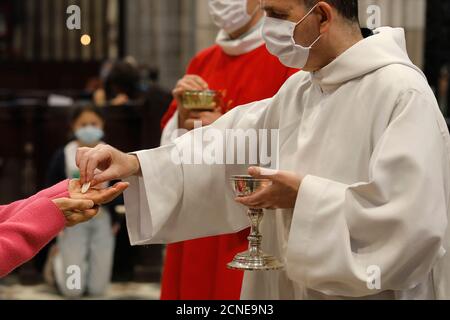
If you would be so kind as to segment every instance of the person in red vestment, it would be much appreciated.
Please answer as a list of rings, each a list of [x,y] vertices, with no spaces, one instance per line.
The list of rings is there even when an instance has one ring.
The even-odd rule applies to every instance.
[[[210,11],[215,23],[221,28],[215,45],[201,52],[191,61],[186,74],[178,83],[173,91],[174,99],[162,121],[163,133],[162,144],[169,143],[177,129],[193,129],[195,121],[202,121],[202,125],[209,125],[233,107],[272,97],[289,77],[297,71],[283,66],[278,59],[268,52],[262,38],[262,26],[264,14],[259,5],[259,0],[208,0]],[[247,249],[249,229],[239,233],[194,240],[168,245],[162,280],[161,300],[236,300],[240,298],[243,275],[242,271],[228,270],[226,266],[236,254]],[[181,103],[181,96],[185,90],[204,90],[205,88],[224,92],[224,102],[222,107],[213,112],[191,112],[184,109]]]

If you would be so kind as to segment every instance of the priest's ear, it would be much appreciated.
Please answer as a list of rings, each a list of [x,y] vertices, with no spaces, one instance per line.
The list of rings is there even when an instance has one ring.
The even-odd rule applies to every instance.
[[[331,24],[334,20],[335,16],[339,14],[337,10],[329,4],[327,2],[322,1],[318,2],[317,7],[314,12],[319,15],[320,23],[320,33],[321,35],[325,34],[330,30]]]

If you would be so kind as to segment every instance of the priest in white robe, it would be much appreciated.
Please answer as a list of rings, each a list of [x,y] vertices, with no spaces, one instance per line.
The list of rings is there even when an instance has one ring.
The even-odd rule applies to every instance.
[[[448,225],[450,169],[449,136],[445,121],[424,75],[407,57],[404,30],[386,27],[375,30],[373,35],[363,39],[357,20],[357,1],[268,0],[263,3],[267,16],[263,33],[269,50],[288,66],[305,70],[291,77],[274,98],[231,111],[209,127],[200,128],[161,148],[125,154],[109,146],[78,150],[77,160],[83,181],[100,182],[117,178],[127,178],[131,185],[125,196],[129,234],[133,245],[165,243],[236,232],[249,226],[245,206],[268,209],[261,227],[264,251],[275,255],[286,264],[285,270],[270,272],[246,272],[241,299],[449,299]],[[232,174],[245,172],[248,166],[177,162],[174,155],[185,155],[192,151],[197,160],[208,150],[218,150],[218,140],[204,138],[211,129],[227,134],[227,129],[278,129],[279,133],[277,173],[252,167],[248,172],[256,177],[266,177],[274,181],[270,187],[252,196],[236,201],[228,181]]]

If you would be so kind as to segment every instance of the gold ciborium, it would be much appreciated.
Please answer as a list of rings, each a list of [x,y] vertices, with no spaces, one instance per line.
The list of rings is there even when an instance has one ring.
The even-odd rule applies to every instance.
[[[283,264],[274,256],[264,253],[261,248],[262,240],[262,236],[260,232],[259,227],[264,215],[263,209],[248,208],[248,214],[251,224],[251,232],[248,238],[249,242],[249,248],[247,251],[237,254],[233,260],[226,266],[231,269],[250,271],[271,270],[277,270],[283,268]],[[237,197],[243,197],[248,196],[270,185],[272,181],[265,179],[256,179],[250,176],[244,175],[231,176],[230,182],[231,180],[232,187]]]
[[[217,91],[212,90],[208,90],[200,91],[192,90],[190,91],[185,91],[182,96],[182,103],[184,108],[189,110],[202,111],[213,111],[220,106],[221,102],[221,93]]]

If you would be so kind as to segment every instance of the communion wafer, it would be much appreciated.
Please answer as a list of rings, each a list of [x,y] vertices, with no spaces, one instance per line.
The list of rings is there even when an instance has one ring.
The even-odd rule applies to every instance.
[[[88,193],[86,192],[90,189],[91,183],[87,183],[83,184],[83,185],[81,189],[81,193],[83,194]]]

